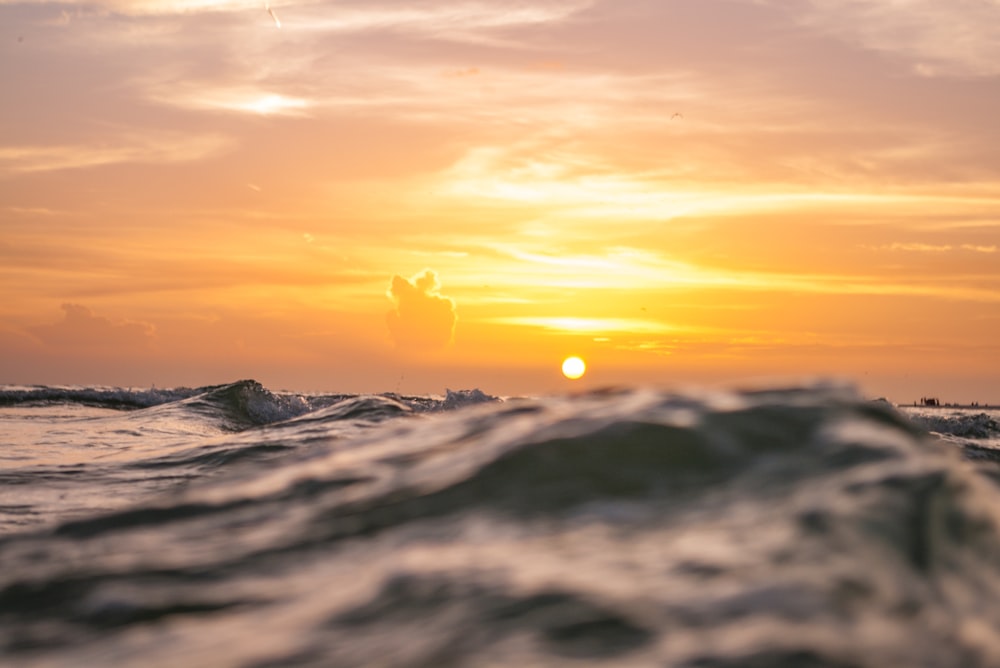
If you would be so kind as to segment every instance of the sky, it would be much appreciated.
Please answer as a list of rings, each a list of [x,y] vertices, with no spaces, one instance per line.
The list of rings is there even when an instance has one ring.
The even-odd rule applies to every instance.
[[[427,393],[475,387],[497,394],[538,394],[623,385],[741,387],[829,379],[852,382],[864,393],[906,403],[927,395],[958,402],[1000,400],[1000,0],[340,0],[328,2],[211,0],[0,1],[0,383],[194,386],[254,378],[274,390]],[[569,354],[585,358],[589,371],[578,382],[562,378],[559,365]]]

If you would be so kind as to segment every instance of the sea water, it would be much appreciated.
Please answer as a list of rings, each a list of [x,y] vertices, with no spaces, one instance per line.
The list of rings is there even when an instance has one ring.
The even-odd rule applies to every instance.
[[[731,393],[618,389],[567,396],[499,399],[474,389],[430,397],[272,392],[251,380],[215,387],[163,390],[0,386],[0,664],[12,666],[676,666],[695,667],[1000,666],[1000,410],[896,407],[836,385]]]

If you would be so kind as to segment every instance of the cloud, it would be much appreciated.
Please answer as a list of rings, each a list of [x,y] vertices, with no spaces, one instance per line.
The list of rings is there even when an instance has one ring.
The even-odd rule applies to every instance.
[[[508,325],[535,327],[554,332],[580,334],[609,334],[613,333],[656,334],[676,333],[682,329],[674,325],[642,319],[597,317],[590,318],[572,317],[527,317],[501,317],[488,319],[487,322]]]
[[[309,19],[303,26],[314,30],[334,27],[342,31],[384,29],[415,26],[431,32],[440,32],[448,28],[482,28],[530,25],[562,20],[594,4],[594,0],[536,0],[530,3],[513,3],[490,0],[457,3],[450,0],[428,0],[374,3],[367,0],[347,0],[335,4],[321,3],[262,2],[258,0],[59,0],[62,7],[76,6],[86,10],[110,11],[125,16],[164,16],[213,13],[266,12],[268,8],[295,6],[296,13]],[[0,0],[0,5],[51,5],[51,0]]]
[[[394,302],[394,308],[385,315],[391,335],[398,348],[419,349],[432,349],[447,346],[452,340],[457,317],[453,300],[440,294],[440,285],[435,271],[427,269],[408,280],[395,274],[386,295]]]
[[[968,244],[964,244],[960,247],[964,250],[981,253],[997,253],[998,247],[994,245],[987,246],[979,245]]]
[[[249,9],[264,7],[258,0],[93,0],[62,0],[59,4],[63,6],[77,6],[86,9],[102,9],[133,16],[183,14],[197,12],[243,11]],[[0,0],[0,5],[9,4],[48,4],[50,0]],[[67,12],[63,11],[63,16],[68,16]]]
[[[877,246],[863,246],[872,250],[882,250],[927,253],[943,253],[959,250],[980,253],[993,253],[997,252],[997,246],[993,245],[989,246],[970,244],[964,244],[957,246],[948,244],[942,245],[935,245],[919,243],[897,243],[888,244]]]
[[[155,328],[151,324],[132,321],[113,321],[104,317],[94,315],[91,310],[81,305],[66,303],[61,306],[65,316],[61,321],[53,324],[32,327],[28,330],[46,344],[57,347],[76,348],[105,349],[115,351],[131,351],[148,349],[155,338]]]
[[[804,6],[805,15],[804,22],[818,27],[865,48],[900,55],[914,61],[914,70],[923,76],[940,76],[947,75],[992,77],[1000,73],[1000,4],[978,0],[897,0],[890,2],[879,0],[807,0]]]
[[[391,3],[353,2],[340,2],[332,10],[329,4],[319,4],[296,7],[302,19],[301,29],[322,32],[360,32],[402,30],[438,38],[477,41],[484,39],[483,32],[507,28],[541,25],[561,22],[594,4],[592,0],[536,0],[532,3],[486,2],[444,2],[440,0],[426,0],[422,2]]]
[[[318,104],[315,100],[281,94],[276,92],[260,89],[255,86],[245,86],[233,88],[215,87],[210,84],[189,82],[183,83],[171,80],[147,84],[147,96],[152,101],[177,107],[198,110],[232,112],[264,116],[306,116],[309,108]]]
[[[178,133],[167,133],[159,136],[147,137],[136,135],[120,137],[112,144],[33,146],[0,146],[0,172],[35,172],[94,167],[123,163],[144,163],[153,164],[187,162],[195,161],[216,155],[229,146],[231,142],[220,135],[198,135],[190,136]]]
[[[888,245],[879,247],[879,248],[894,251],[917,252],[927,252],[931,253],[948,252],[954,249],[952,245],[935,245],[919,243],[897,243],[899,242]]]

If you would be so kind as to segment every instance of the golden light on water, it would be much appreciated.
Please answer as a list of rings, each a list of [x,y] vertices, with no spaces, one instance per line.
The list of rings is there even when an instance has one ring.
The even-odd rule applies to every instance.
[[[581,378],[587,369],[585,363],[580,357],[572,356],[565,359],[562,364],[562,372],[566,378],[573,380]]]

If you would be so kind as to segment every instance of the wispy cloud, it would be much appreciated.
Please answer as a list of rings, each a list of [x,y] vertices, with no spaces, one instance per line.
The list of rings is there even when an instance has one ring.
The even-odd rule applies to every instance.
[[[550,23],[561,21],[593,4],[595,0],[540,0],[530,3],[491,2],[487,0],[456,2],[445,2],[438,0],[419,0],[403,5],[379,4],[368,2],[343,2],[334,7],[318,4],[301,6],[297,11],[302,29],[317,32],[363,32],[375,30],[402,30],[443,38],[472,39],[477,31]]]
[[[600,317],[587,318],[568,316],[512,316],[506,317],[487,318],[485,322],[508,325],[535,327],[555,332],[595,335],[602,335],[618,333],[643,334],[661,334],[685,331],[685,328],[650,320],[622,318]]]
[[[280,8],[288,8],[295,18],[280,23],[299,30],[326,32],[359,32],[375,30],[400,30],[417,31],[439,35],[467,35],[470,30],[539,24],[562,20],[593,4],[597,0],[537,0],[525,4],[485,0],[462,0],[455,2],[440,0],[416,0],[406,3],[379,3],[361,0],[343,0],[334,4],[315,0],[263,2],[259,0],[59,0],[58,5],[110,12],[127,16],[163,16],[205,13],[235,13],[257,11],[263,13]],[[0,5],[45,5],[56,4],[51,0],[0,0]]]
[[[250,87],[240,88],[228,88],[205,85],[201,87],[189,84],[165,82],[149,86],[148,98],[154,101],[174,106],[196,110],[224,111],[265,116],[304,116],[317,102],[308,99]]]
[[[562,214],[576,219],[614,219],[617,224],[698,216],[750,215],[779,212],[844,212],[846,223],[855,224],[865,215],[877,217],[889,212],[913,214],[915,220],[930,213],[969,214],[995,211],[1000,199],[988,192],[963,192],[941,187],[931,192],[902,184],[896,188],[864,189],[834,182],[838,189],[818,189],[806,172],[803,184],[795,185],[762,177],[752,180],[731,172],[731,180],[720,180],[707,161],[688,155],[674,159],[673,167],[626,169],[612,162],[614,147],[563,145],[559,138],[550,136],[505,146],[481,146],[471,149],[439,176],[445,191],[458,198],[485,200],[545,208],[549,216]]]
[[[862,246],[865,248],[873,250],[888,251],[896,251],[922,253],[946,253],[956,251],[961,251],[991,254],[997,252],[998,246],[992,245],[960,244],[961,245],[945,244],[906,243],[894,242],[896,243],[886,244],[875,246]]]
[[[195,12],[214,12],[241,11],[253,8],[259,8],[263,11],[261,3],[255,0],[58,0],[58,4],[50,0],[0,0],[0,5],[9,4],[29,5],[34,4],[40,5],[55,4],[71,7],[79,7],[105,10],[127,15],[156,15],[183,14]]]
[[[884,52],[910,60],[916,73],[926,76],[995,76],[1000,73],[1000,4],[989,0],[898,0],[891,2],[880,0],[807,0],[801,3],[781,3],[791,11],[802,11],[801,20],[805,23],[872,50]]]
[[[233,144],[229,138],[215,134],[194,135],[158,132],[148,136],[137,133],[118,137],[105,142],[69,145],[42,145],[0,146],[0,173],[21,173],[84,168],[123,163],[170,163],[194,161],[219,154]]]
[[[802,273],[786,271],[743,271],[679,261],[649,250],[626,248],[610,249],[605,256],[583,256],[566,253],[551,255],[509,247],[500,250],[522,264],[519,272],[508,267],[504,272],[508,282],[524,288],[541,285],[554,289],[711,291],[835,295],[885,295],[965,301],[1000,302],[1000,275],[953,275],[946,280],[919,275],[912,276],[838,273]],[[991,253],[990,247],[968,247],[964,250]]]

